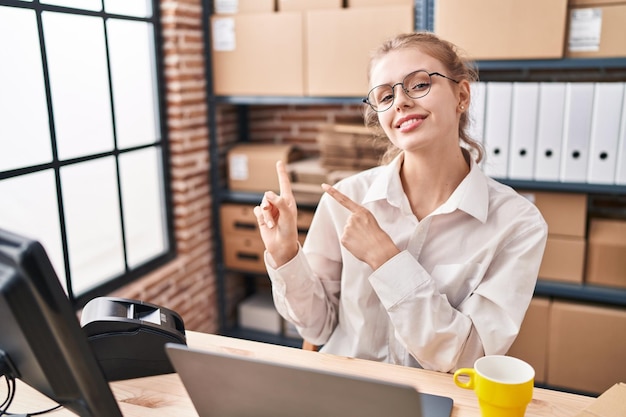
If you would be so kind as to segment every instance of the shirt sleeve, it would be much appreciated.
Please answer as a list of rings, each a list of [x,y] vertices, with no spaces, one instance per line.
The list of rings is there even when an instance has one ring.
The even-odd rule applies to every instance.
[[[393,324],[397,338],[407,350],[424,368],[450,372],[461,367],[472,366],[475,359],[485,354],[505,354],[516,337],[533,294],[539,267],[543,254],[547,233],[546,224],[540,222],[532,226],[505,244],[493,260],[479,284],[456,309],[452,306],[445,295],[439,292],[433,279],[412,255],[406,251],[400,253],[374,272],[369,279],[380,300],[385,307]]]
[[[328,340],[337,323],[340,288],[339,280],[341,264],[325,257],[312,254],[306,255],[300,247],[296,257],[286,264],[276,269],[272,268],[268,260],[269,254],[265,253],[268,274],[272,284],[272,293],[275,306],[279,314],[286,320],[294,324],[302,337],[313,344],[322,345]],[[314,260],[318,273],[314,273],[309,264],[309,259]]]

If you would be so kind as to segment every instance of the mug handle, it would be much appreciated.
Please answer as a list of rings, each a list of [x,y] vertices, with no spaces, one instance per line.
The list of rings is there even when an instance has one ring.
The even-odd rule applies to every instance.
[[[456,385],[462,388],[467,389],[474,389],[474,382],[475,370],[471,368],[461,368],[454,372],[453,378]],[[463,382],[458,379],[461,376],[468,376],[469,378],[468,382]]]

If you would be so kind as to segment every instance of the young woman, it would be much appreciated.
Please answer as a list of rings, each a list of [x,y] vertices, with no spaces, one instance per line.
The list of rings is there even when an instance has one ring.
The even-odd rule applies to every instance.
[[[470,84],[477,79],[473,66],[458,55],[455,46],[429,33],[409,33],[387,41],[373,56],[369,70],[370,91],[366,99],[365,122],[385,135],[397,152],[392,161],[343,180],[333,186],[322,185],[326,193],[322,196],[303,247],[298,244],[296,222],[297,208],[283,163],[277,164],[281,195],[268,191],[255,211],[266,250],[266,264],[272,284],[275,306],[285,319],[295,324],[303,338],[330,353],[449,372],[471,365],[484,354],[505,354],[517,335],[532,296],[547,237],[547,226],[536,207],[509,187],[487,178],[478,166],[482,153],[480,145],[467,136]]]

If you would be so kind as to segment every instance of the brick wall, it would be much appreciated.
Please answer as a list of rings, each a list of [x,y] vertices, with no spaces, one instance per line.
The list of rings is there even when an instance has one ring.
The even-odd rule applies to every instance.
[[[174,209],[175,236],[178,253],[177,258],[158,270],[119,290],[112,295],[151,302],[172,309],[182,316],[186,329],[213,333],[217,331],[218,325],[211,210],[211,192],[209,178],[208,127],[205,88],[204,53],[202,17],[202,4],[200,0],[173,1],[163,0],[161,4],[163,28],[163,49],[165,64],[165,96],[167,104],[167,125],[171,156],[170,163]]]

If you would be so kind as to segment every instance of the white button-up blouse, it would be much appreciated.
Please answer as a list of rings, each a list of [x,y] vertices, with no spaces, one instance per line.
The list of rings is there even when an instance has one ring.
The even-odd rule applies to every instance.
[[[402,187],[399,172],[402,160],[401,154],[389,164],[364,171],[335,184],[337,189],[372,212],[382,229],[387,232],[401,252],[376,270],[356,258],[340,244],[340,238],[350,212],[325,193],[321,198],[303,246],[294,259],[274,270],[266,252],[266,262],[276,308],[283,317],[294,324],[304,339],[323,346],[322,352],[450,372],[461,367],[471,367],[476,358],[486,354],[505,354],[516,337],[532,296],[547,237],[547,225],[536,207],[509,187],[487,177],[473,161],[469,173],[445,203],[419,222],[414,215]]]

